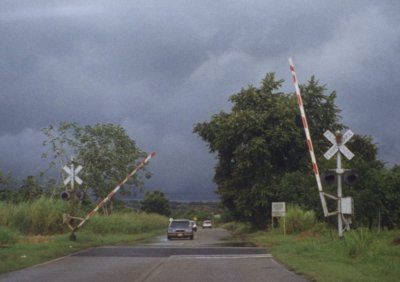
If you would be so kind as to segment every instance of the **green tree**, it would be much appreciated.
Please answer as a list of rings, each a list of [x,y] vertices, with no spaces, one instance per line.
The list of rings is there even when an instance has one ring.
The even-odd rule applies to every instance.
[[[299,171],[310,173],[310,162],[303,129],[295,95],[278,92],[284,80],[276,80],[274,73],[268,73],[263,80],[260,88],[250,86],[229,98],[233,105],[230,113],[221,112],[212,116],[211,121],[196,124],[193,131],[207,142],[211,153],[216,153],[218,160],[215,171],[214,180],[218,187],[218,193],[224,206],[230,211],[234,219],[249,221],[258,226],[265,225],[270,212],[270,203],[279,199],[279,185],[283,176],[287,173]],[[316,152],[322,152],[321,144],[324,144],[322,132],[329,128],[343,128],[339,122],[339,109],[333,104],[337,93],[325,94],[326,88],[320,85],[313,76],[306,86],[301,86],[304,104],[310,117],[309,126],[322,131],[320,136],[313,136]]]
[[[16,203],[22,200],[21,193],[12,188],[17,185],[16,184],[16,179],[13,178],[11,174],[4,175],[0,170],[0,201]]]
[[[76,156],[78,153],[80,144],[79,143],[79,136],[82,129],[77,123],[61,122],[57,126],[51,125],[42,129],[42,131],[46,137],[42,144],[44,147],[48,148],[48,151],[42,154],[42,158],[49,160],[48,170],[41,172],[41,175],[45,175],[47,172],[55,167],[60,171],[59,176],[63,182],[66,177],[63,170],[59,169],[70,162],[72,156]]]
[[[29,176],[23,181],[23,185],[21,187],[21,191],[23,200],[28,201],[32,201],[42,196],[43,194],[43,187],[40,186],[37,182],[34,176]]]
[[[391,229],[395,227],[400,225],[400,187],[400,166],[396,165],[387,172],[383,179],[380,180],[381,185],[378,185],[380,194],[381,204],[379,212],[381,213],[381,220],[380,224],[384,227]]]
[[[106,197],[108,193],[130,173],[136,161],[146,155],[136,146],[135,141],[131,139],[123,128],[117,125],[109,124],[97,124],[93,126],[88,125],[83,127],[75,123],[70,123],[62,122],[58,127],[50,126],[42,130],[48,138],[44,143],[45,146],[50,146],[50,152],[44,154],[44,157],[50,158],[49,168],[57,165],[61,168],[70,161],[71,156],[74,156],[74,160],[76,164],[80,164],[84,167],[79,176],[84,180],[83,184],[80,188],[87,192],[90,190],[99,199]],[[125,187],[121,187],[121,193],[129,193],[128,186],[142,187],[143,182],[139,176],[135,175]],[[107,215],[112,209],[112,200],[102,207],[104,211]],[[61,180],[64,180],[65,176],[61,174]],[[145,175],[150,178],[150,173]]]
[[[283,175],[279,182],[277,193],[277,197],[279,201],[283,201],[300,207],[305,210],[312,210],[321,205],[319,195],[317,192],[316,187],[315,178],[313,174],[307,174],[300,171],[296,171],[294,172],[289,172]]]
[[[96,196],[101,199],[107,196],[109,192],[129,174],[133,167],[134,162],[139,158],[146,156],[136,145],[135,141],[130,138],[122,127],[110,124],[98,124],[94,126],[86,126],[80,131],[79,138],[79,150],[77,160],[83,164],[82,177],[85,180],[86,186],[91,188]],[[143,186],[143,182],[139,177],[135,176],[131,179],[129,184],[138,187]],[[105,212],[108,213],[112,207],[112,201],[110,201],[111,206],[105,205]],[[123,194],[129,194],[129,191],[122,186],[120,192]]]
[[[162,215],[169,216],[171,215],[171,209],[169,200],[166,198],[163,192],[157,190],[155,191],[149,192],[149,191],[145,193],[144,199],[140,202],[142,212],[143,211],[149,213],[157,213]]]

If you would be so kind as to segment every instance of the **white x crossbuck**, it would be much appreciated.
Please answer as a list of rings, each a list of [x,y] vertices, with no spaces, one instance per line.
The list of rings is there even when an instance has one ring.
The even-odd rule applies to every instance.
[[[339,144],[335,134],[328,130],[324,133],[324,135],[333,145],[324,155],[325,158],[329,160],[330,159],[339,151],[349,160],[351,160],[354,156],[354,155],[345,145],[346,142],[349,141],[354,134],[351,130],[346,131],[343,135]]]
[[[78,165],[75,169],[74,165],[71,165],[71,168],[66,165],[66,166],[63,167],[63,169],[68,175],[68,176],[64,181],[64,185],[65,185],[72,181],[78,183],[80,186],[83,182],[82,179],[77,176],[77,174],[81,171],[83,167],[80,165]]]

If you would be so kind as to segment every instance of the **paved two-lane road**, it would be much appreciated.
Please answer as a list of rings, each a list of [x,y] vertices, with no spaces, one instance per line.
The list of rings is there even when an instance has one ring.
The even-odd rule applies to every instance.
[[[276,262],[266,249],[251,247],[234,247],[224,244],[224,239],[229,238],[229,233],[222,229],[204,229],[196,231],[194,240],[177,240],[169,241],[164,237],[159,237],[155,243],[137,246],[100,247],[87,250],[43,264],[30,268],[6,274],[0,275],[0,281],[38,281],[42,282],[51,281],[67,282],[78,281],[94,281],[98,282],[107,281],[117,282],[125,281],[161,282],[170,281],[178,282],[231,281],[308,281],[303,277],[295,274]]]

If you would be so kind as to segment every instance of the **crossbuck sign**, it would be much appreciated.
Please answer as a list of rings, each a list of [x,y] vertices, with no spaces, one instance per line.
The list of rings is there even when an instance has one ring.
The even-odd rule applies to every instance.
[[[325,158],[329,160],[330,159],[339,151],[349,160],[351,160],[354,156],[354,155],[345,145],[346,142],[350,140],[350,138],[355,134],[350,130],[346,131],[343,135],[341,139],[342,140],[338,142],[337,137],[331,131],[327,130],[324,134],[324,135],[333,145],[324,155]]]
[[[80,165],[75,168],[73,164],[69,168],[67,165],[63,167],[63,169],[68,175],[68,176],[64,181],[64,185],[66,185],[70,182],[73,183],[75,182],[79,184],[80,186],[83,182],[82,179],[77,176],[77,174],[81,171],[83,167]]]

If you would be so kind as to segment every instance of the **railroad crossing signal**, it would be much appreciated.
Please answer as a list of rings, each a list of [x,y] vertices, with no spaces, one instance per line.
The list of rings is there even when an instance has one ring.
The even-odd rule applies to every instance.
[[[358,180],[359,177],[356,171],[352,170],[345,170],[343,169],[342,178],[343,179],[345,184],[352,186],[356,184]],[[321,179],[325,185],[336,185],[337,183],[338,177],[338,173],[335,171],[327,171],[322,173],[321,174]]]
[[[354,134],[351,130],[346,131],[342,136],[340,132],[336,132],[336,135],[331,132],[331,131],[327,130],[324,134],[324,135],[333,145],[324,155],[324,156],[327,160],[331,159],[339,150],[348,160],[351,160],[354,156],[354,155],[345,145],[346,142],[349,141]]]
[[[82,179],[77,176],[77,174],[81,171],[83,167],[80,165],[75,168],[73,164],[71,164],[71,167],[68,167],[67,165],[63,167],[63,169],[68,175],[68,176],[64,181],[64,185],[66,185],[70,182],[73,183],[75,182],[79,184],[80,186],[83,182]]]
[[[350,221],[344,215],[352,214],[353,211],[352,206],[353,200],[349,197],[343,198],[342,191],[342,182],[343,178],[348,185],[354,185],[358,177],[356,173],[351,170],[343,170],[341,162],[341,155],[343,154],[347,159],[351,160],[355,155],[344,145],[355,134],[350,130],[347,131],[342,135],[340,131],[336,131],[334,134],[328,130],[323,134],[333,145],[324,155],[325,158],[329,160],[336,154],[337,156],[337,167],[334,173],[325,172],[323,178],[326,184],[337,184],[337,197],[325,193],[325,195],[333,199],[337,200],[338,207],[336,212],[338,216],[338,232],[339,238],[343,238],[343,230],[350,230]],[[351,207],[349,208],[343,209],[346,207]]]

